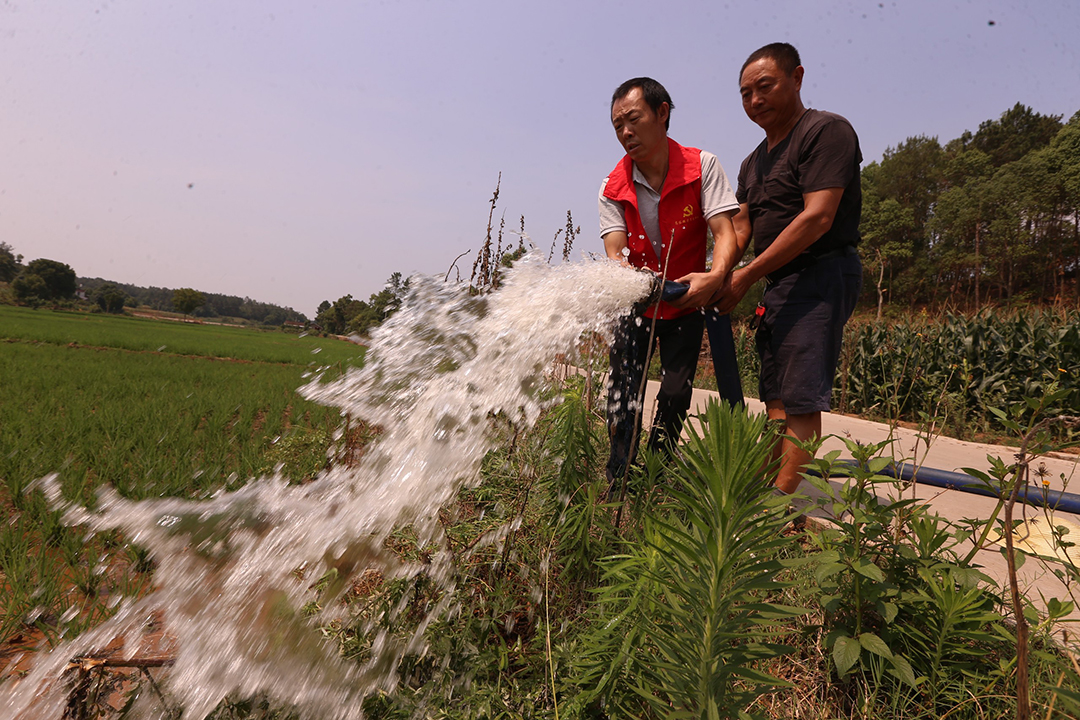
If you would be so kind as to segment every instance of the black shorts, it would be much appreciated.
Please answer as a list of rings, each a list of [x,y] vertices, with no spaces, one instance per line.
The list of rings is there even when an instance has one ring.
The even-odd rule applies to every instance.
[[[756,343],[761,363],[758,395],[763,402],[780,400],[786,413],[797,415],[829,410],[834,376],[840,352],[844,325],[854,310],[862,286],[862,267],[855,247],[850,247],[844,254],[824,258],[798,272],[785,276],[767,286],[763,296],[765,311],[757,332]]]

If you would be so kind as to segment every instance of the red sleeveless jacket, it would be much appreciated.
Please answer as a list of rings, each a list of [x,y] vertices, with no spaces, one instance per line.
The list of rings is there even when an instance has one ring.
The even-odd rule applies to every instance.
[[[682,146],[669,138],[669,166],[659,202],[659,219],[663,255],[669,255],[665,279],[675,279],[693,272],[706,271],[706,224],[701,207],[701,166],[699,149]],[[633,180],[633,162],[628,156],[624,157],[609,175],[603,196],[621,203],[624,210],[630,254],[627,260],[635,267],[647,267],[660,274],[664,265],[664,258],[658,258],[642,224],[637,206],[637,195]],[[696,308],[677,309],[661,301],[657,319],[673,319],[696,311]],[[651,306],[644,315],[651,318],[655,306]]]

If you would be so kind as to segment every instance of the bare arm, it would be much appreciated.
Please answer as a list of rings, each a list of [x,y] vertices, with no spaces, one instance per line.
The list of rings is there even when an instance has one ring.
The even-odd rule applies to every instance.
[[[627,254],[623,252],[628,246],[628,234],[624,231],[612,231],[603,236],[603,240],[606,254],[608,258],[621,262],[624,265],[629,265]]]
[[[689,284],[690,288],[682,297],[671,303],[675,308],[702,307],[720,290],[730,272],[738,262],[742,254],[739,248],[736,234],[732,221],[735,210],[715,214],[707,220],[714,239],[712,267],[708,272],[691,273],[677,279],[677,282]]]
[[[740,258],[747,248],[751,239],[752,233],[748,203],[740,204],[738,213],[734,216],[732,220],[738,246]]]
[[[824,235],[831,228],[844,188],[830,188],[803,194],[804,208],[780,234],[766,250],[748,265],[733,272],[730,282],[716,306],[721,313],[729,312],[742,298],[753,284],[769,273],[779,269],[796,257]],[[739,233],[739,241],[748,242],[750,231],[749,214],[743,219],[744,204],[736,218],[736,226],[744,226],[745,238]]]
[[[738,243],[738,236],[732,221],[737,212],[733,210],[710,217],[708,223],[714,238],[714,246],[712,258],[712,273],[718,273],[725,278],[735,267],[741,258],[745,248]]]

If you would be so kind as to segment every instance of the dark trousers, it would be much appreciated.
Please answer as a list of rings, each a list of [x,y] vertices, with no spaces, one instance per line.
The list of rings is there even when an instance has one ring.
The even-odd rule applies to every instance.
[[[730,315],[721,315],[713,310],[705,310],[705,325],[708,335],[719,397],[734,406],[744,404],[744,397],[738,365]]]
[[[609,376],[607,417],[611,449],[607,470],[609,482],[622,477],[626,469],[635,459],[637,447],[635,440],[640,432],[643,396],[641,392],[642,379],[651,355],[650,336],[653,320],[637,315],[631,315],[620,320],[610,352],[611,371]],[[665,449],[678,439],[692,398],[693,382],[703,335],[704,317],[699,311],[675,319],[655,321],[655,341],[659,346],[662,374],[656,405],[656,411],[649,439],[649,448],[655,451]]]

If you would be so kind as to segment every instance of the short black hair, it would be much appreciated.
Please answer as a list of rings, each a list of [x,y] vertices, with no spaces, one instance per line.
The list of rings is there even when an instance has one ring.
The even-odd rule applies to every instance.
[[[660,106],[666,102],[669,107],[669,114],[665,124],[665,129],[669,129],[670,119],[670,112],[675,108],[668,91],[657,81],[648,77],[637,77],[624,82],[613,92],[609,114],[615,102],[625,97],[635,88],[641,89],[644,100],[654,112],[658,113]]]
[[[793,75],[796,68],[802,64],[797,49],[789,43],[778,42],[766,45],[753,52],[742,65],[739,74],[740,83],[743,72],[747,66],[763,58],[769,58],[774,60],[779,68],[789,76]]]

